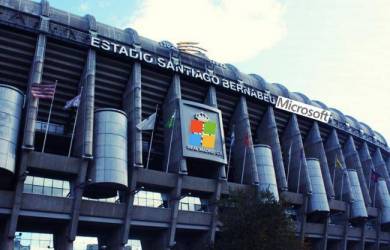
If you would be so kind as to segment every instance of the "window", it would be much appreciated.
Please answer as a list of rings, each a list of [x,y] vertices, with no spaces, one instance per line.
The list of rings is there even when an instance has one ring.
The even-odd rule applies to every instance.
[[[23,232],[17,232],[15,234],[14,245],[14,249],[17,250],[29,249],[30,250],[53,249],[54,249],[53,242],[53,236],[50,234],[37,233]]]
[[[195,211],[206,212],[207,210],[207,200],[200,199],[199,197],[188,196],[184,196],[180,201],[179,208],[180,210],[189,211]]]
[[[167,202],[164,202],[163,197],[162,199],[162,194],[157,192],[145,191],[142,190],[135,194],[135,195],[133,204],[136,206],[141,206],[159,208],[166,208],[167,206]]]
[[[63,135],[64,133],[64,125],[63,125],[52,123],[49,124],[48,133],[52,134]],[[36,121],[36,123],[35,130],[39,132],[45,133],[46,131],[47,123],[42,121]]]
[[[26,193],[30,193],[44,195],[60,197],[67,197],[70,191],[70,185],[68,181],[59,180],[34,176],[27,176],[24,185],[24,190],[22,190]]]
[[[134,250],[142,250],[142,248],[140,240],[128,240],[128,241],[125,247],[132,247],[129,249]]]

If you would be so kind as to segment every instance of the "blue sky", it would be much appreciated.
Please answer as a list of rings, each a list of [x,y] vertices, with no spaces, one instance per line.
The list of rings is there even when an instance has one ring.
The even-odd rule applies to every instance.
[[[208,56],[220,62],[232,63],[245,73],[256,73],[262,76],[269,82],[280,82],[290,90],[302,92],[312,99],[320,100],[329,106],[334,107],[366,123],[390,140],[390,14],[390,0],[318,0],[314,1],[300,0],[171,0],[66,0],[50,0],[50,5],[80,15],[93,14],[98,21],[121,28],[130,27],[135,28],[139,34],[157,40],[169,40],[174,43],[183,40],[199,41],[209,51]]]

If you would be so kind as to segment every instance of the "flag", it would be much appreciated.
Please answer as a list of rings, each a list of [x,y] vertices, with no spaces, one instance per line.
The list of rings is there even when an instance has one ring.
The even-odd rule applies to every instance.
[[[378,181],[381,176],[379,173],[378,173],[373,169],[371,169],[371,180],[375,182],[379,182]]]
[[[31,87],[31,93],[34,98],[45,99],[53,99],[54,97],[56,86],[56,84],[33,84]]]
[[[171,117],[169,119],[166,124],[166,128],[172,128],[174,124],[176,114],[176,110],[175,110]]]
[[[235,141],[235,135],[234,128],[233,126],[232,132],[230,138],[231,139],[230,143],[230,147],[232,147]]]
[[[336,154],[335,164],[336,168],[343,168],[343,166],[341,162],[339,160]]]
[[[249,133],[247,133],[244,139],[244,145],[248,147],[252,145],[251,135],[250,137]]]
[[[156,112],[155,112],[152,114],[147,118],[143,120],[143,121],[136,125],[137,129],[142,131],[147,130],[153,130],[155,125],[156,117]]]
[[[81,98],[81,94],[78,95],[72,99],[66,102],[65,107],[64,105],[64,109],[75,108],[79,107]]]

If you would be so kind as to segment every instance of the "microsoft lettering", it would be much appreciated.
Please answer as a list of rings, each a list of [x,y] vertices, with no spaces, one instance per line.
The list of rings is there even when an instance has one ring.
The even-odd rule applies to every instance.
[[[280,96],[279,96],[276,103],[276,108],[291,112],[303,116],[320,121],[326,123],[328,123],[331,116],[331,112],[317,107],[300,102],[287,98]]]

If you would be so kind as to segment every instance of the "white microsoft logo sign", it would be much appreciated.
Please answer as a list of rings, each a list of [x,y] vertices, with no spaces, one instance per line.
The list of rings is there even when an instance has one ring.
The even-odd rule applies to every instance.
[[[303,116],[320,121],[326,123],[328,123],[331,115],[331,112],[311,105],[308,105],[304,103],[296,101],[283,97],[279,96],[276,103],[276,108],[288,111]]]

